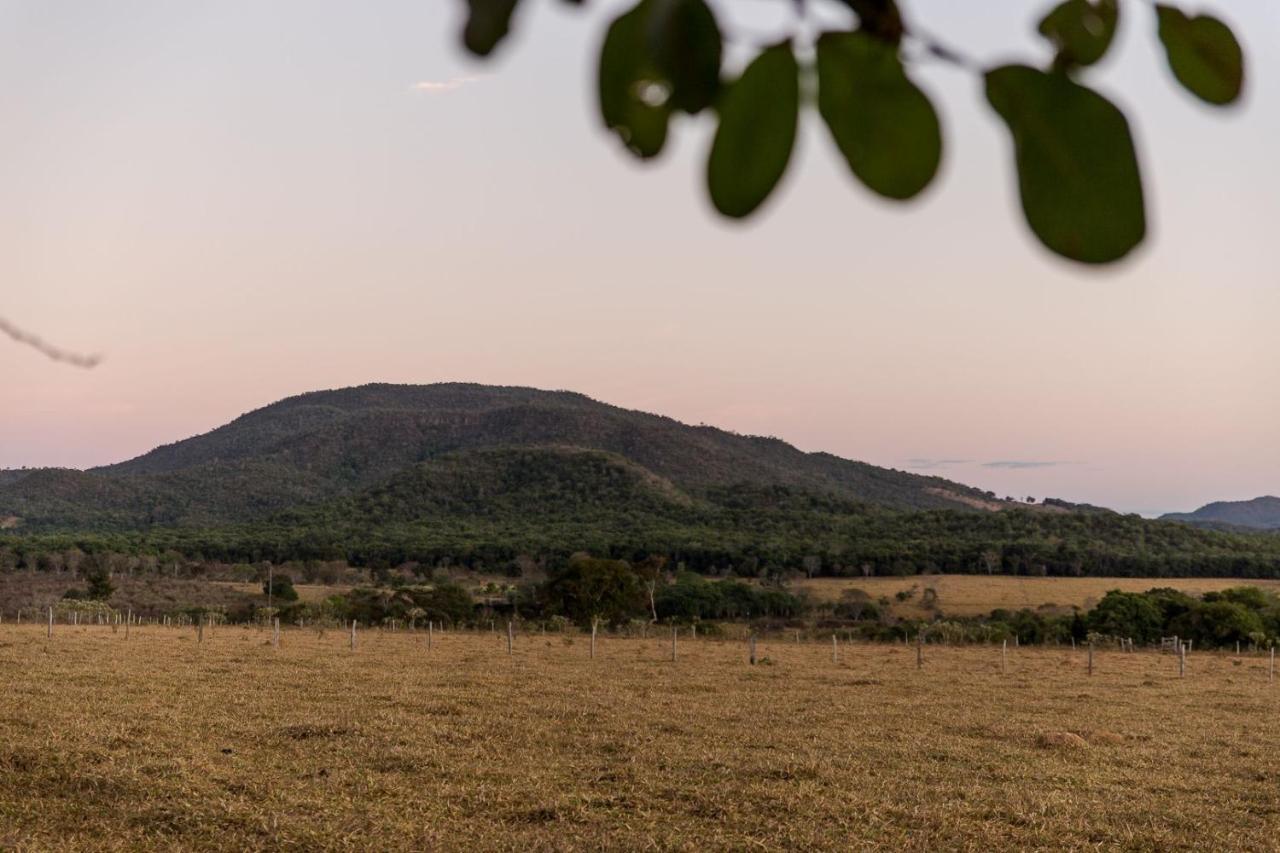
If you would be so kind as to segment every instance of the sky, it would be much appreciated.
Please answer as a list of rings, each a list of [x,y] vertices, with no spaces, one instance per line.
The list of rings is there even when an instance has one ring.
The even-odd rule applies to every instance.
[[[512,37],[489,63],[472,60],[458,48],[462,0],[364,3],[330,0],[70,3],[0,0],[0,318],[66,348],[103,357],[92,370],[56,362],[0,336],[0,466],[90,466],[129,458],[297,392],[372,382],[466,381],[572,389],[606,401],[897,468],[944,476],[1014,496],[1059,497],[1149,514],[1280,492],[1280,263],[1277,254],[1280,186],[1273,141],[1280,137],[1280,5],[1256,0],[1204,0],[1241,35],[1250,67],[1245,100],[1228,111],[1204,107],[1174,84],[1155,39],[1151,5],[1125,1],[1118,43],[1087,79],[1127,111],[1137,140],[1149,201],[1149,241],[1123,264],[1100,271],[1053,258],[1032,239],[1018,212],[1010,146],[973,73],[924,58],[911,71],[939,108],[947,144],[940,178],[911,204],[885,203],[856,185],[815,115],[804,119],[797,153],[777,195],[746,225],[719,220],[702,190],[711,117],[684,119],[659,162],[638,165],[600,125],[592,92],[599,38],[619,4],[525,0]],[[985,65],[1048,61],[1034,25],[1048,4],[1039,0],[903,0],[906,15]],[[788,2],[721,0],[716,8],[738,45],[772,39],[787,23]]]

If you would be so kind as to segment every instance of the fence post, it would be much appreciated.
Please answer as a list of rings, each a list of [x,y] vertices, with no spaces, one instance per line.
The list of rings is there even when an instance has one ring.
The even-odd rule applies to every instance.
[[[197,620],[197,639],[198,643],[203,643],[204,624],[204,620]]]
[[[677,662],[677,638],[678,628],[673,625],[672,630],[671,658],[673,662]]]
[[[1002,641],[1002,674],[1007,674],[1007,639]]]
[[[1093,643],[1091,640],[1088,645],[1088,675],[1092,676],[1093,672]]]
[[[598,623],[598,619],[594,618],[592,619],[591,628],[590,653],[589,655],[590,659],[594,659],[596,648],[596,642]]]
[[[1273,644],[1270,649],[1270,658],[1269,681],[1273,682],[1274,680],[1275,649]]]
[[[1185,669],[1186,653],[1187,647],[1185,643],[1181,643],[1179,650],[1179,677],[1185,677]]]
[[[757,661],[756,654],[756,638],[753,632],[749,638],[749,661],[750,665],[755,665]]]
[[[52,634],[53,622],[53,608],[50,606],[48,609],[48,616],[47,639],[51,638]]]
[[[356,647],[356,627],[357,623],[355,619],[351,620],[349,643],[350,650],[355,651]]]
[[[280,642],[280,621],[278,617],[275,617],[273,627],[273,647],[278,649]]]
[[[507,633],[507,647],[509,655],[513,654],[513,623],[508,620]]]
[[[429,620],[428,627],[427,648],[429,652],[432,648],[434,628],[433,627],[433,620]]]
[[[923,652],[924,634],[922,629],[917,634],[917,668],[922,670],[923,664]]]
[[[833,633],[832,636],[832,660],[833,664],[838,664],[838,642],[837,635]]]

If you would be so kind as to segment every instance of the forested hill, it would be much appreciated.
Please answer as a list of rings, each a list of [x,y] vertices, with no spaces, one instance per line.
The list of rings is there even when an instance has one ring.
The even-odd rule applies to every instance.
[[[1173,513],[1162,516],[1162,520],[1181,521],[1206,526],[1247,528],[1273,530],[1280,530],[1280,497],[1266,496],[1245,501],[1214,502],[1189,513]]]
[[[967,486],[797,449],[777,439],[745,436],[607,405],[573,393],[473,385],[371,386],[297,396],[250,413],[220,428],[119,464],[86,471],[55,469],[4,472],[0,479],[0,566],[52,550],[174,551],[222,561],[346,560],[360,565],[461,564],[494,568],[518,562],[563,560],[576,551],[629,558],[660,554],[697,571],[755,574],[804,570],[819,573],[991,572],[1044,574],[1280,576],[1280,535],[1197,529],[1054,500],[1032,506],[1004,501]]]
[[[687,425],[665,417],[614,407],[571,392],[463,384],[420,386],[373,385],[299,395],[249,413],[209,433],[160,447],[136,459],[88,471],[42,470],[0,479],[0,515],[20,518],[23,529],[127,529],[166,525],[202,526],[263,520],[273,513],[346,496],[384,483],[421,463],[472,450],[554,446],[609,453],[690,494],[733,485],[780,486],[900,509],[971,508],[992,503],[987,493],[939,478],[919,476],[818,453],[805,453],[778,439],[739,435],[712,427]]]

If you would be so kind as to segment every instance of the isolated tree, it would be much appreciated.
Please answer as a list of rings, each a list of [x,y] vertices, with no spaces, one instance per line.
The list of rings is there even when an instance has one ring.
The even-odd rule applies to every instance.
[[[564,568],[551,572],[547,581],[540,589],[540,596],[545,610],[552,615],[562,615],[583,626],[589,626],[598,621],[618,623],[637,615],[643,608],[643,595],[637,575],[625,561],[576,556]]]
[[[1085,263],[1108,263],[1122,258],[1143,240],[1147,229],[1143,183],[1127,118],[1112,102],[1082,82],[1083,74],[1109,51],[1121,16],[1121,0],[1065,0],[1049,10],[1038,26],[1051,54],[1039,65],[1009,64],[985,69],[903,15],[895,0],[774,0],[793,6],[796,12],[790,37],[759,50],[742,71],[725,78],[724,43],[735,38],[720,25],[725,8],[745,0],[641,0],[609,25],[601,49],[597,85],[601,120],[637,158],[650,159],[662,153],[672,124],[679,116],[714,111],[718,124],[706,165],[707,190],[716,209],[731,219],[749,217],[765,201],[787,170],[799,125],[799,109],[816,107],[851,172],[873,193],[899,202],[917,197],[938,172],[944,147],[941,123],[929,98],[912,80],[909,68],[924,57],[945,61],[982,78],[988,103],[1010,132],[1024,215],[1036,237],[1054,253]],[[1218,19],[1156,3],[1152,23],[1176,81],[1205,102],[1219,107],[1238,100],[1244,81],[1243,53],[1231,30]],[[461,42],[475,55],[488,56],[508,34],[520,0],[463,0],[468,12]],[[818,5],[853,12],[851,26],[810,35],[823,24],[811,12]]]
[[[668,561],[666,556],[652,555],[636,563],[633,568],[643,587],[647,600],[650,612],[651,622],[657,623],[658,619],[656,603],[656,596],[658,587],[665,577],[665,567]]]
[[[273,574],[271,578],[263,581],[263,594],[280,601],[291,602],[298,600],[298,594],[295,588],[291,577],[284,574]]]
[[[86,589],[85,598],[96,601],[107,601],[115,591],[115,587],[111,580],[110,572],[105,568],[97,566],[85,572]]]

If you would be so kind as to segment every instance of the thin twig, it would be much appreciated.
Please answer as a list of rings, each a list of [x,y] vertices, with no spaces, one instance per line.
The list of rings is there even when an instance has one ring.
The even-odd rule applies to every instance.
[[[15,326],[4,318],[0,316],[0,331],[19,343],[32,347],[50,359],[83,368],[89,369],[98,365],[102,360],[101,356],[96,354],[84,355],[61,349],[46,342],[37,336]]]

